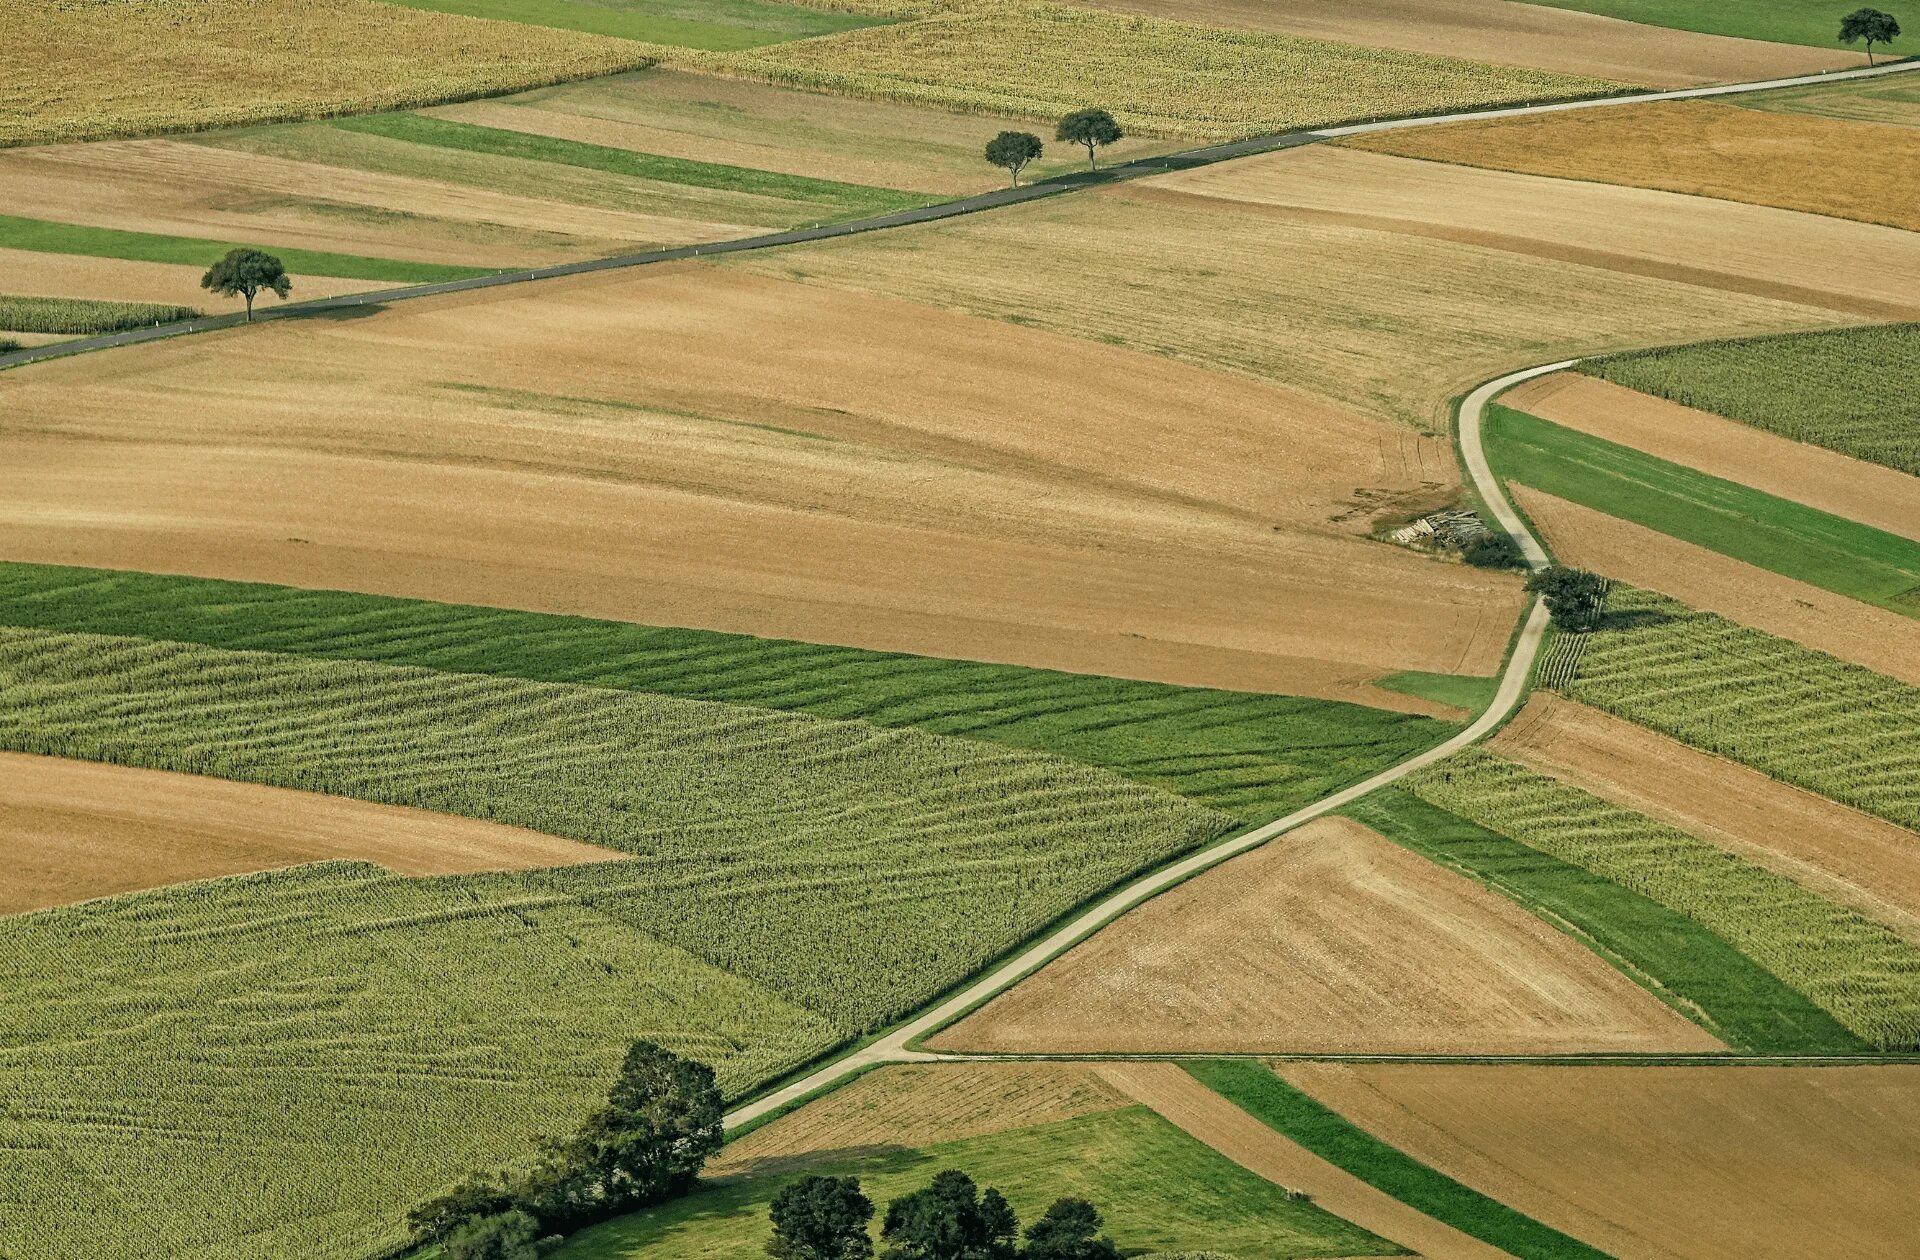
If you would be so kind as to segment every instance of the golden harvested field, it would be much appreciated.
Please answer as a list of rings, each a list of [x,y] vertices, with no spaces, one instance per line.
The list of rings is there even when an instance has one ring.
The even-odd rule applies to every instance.
[[[1286,1064],[1280,1074],[1369,1132],[1483,1193],[1623,1260],[1805,1260],[1806,1256],[1891,1258],[1908,1255],[1920,1230],[1920,1197],[1914,1194],[1914,1169],[1920,1166],[1920,1066],[1796,1067],[1608,1067]]]
[[[1741,98],[1741,104],[1751,108],[1865,122],[1913,127],[1920,126],[1920,82],[1906,74],[1781,90]]]
[[[1635,811],[1654,817],[1730,850],[1857,909],[1909,937],[1920,941],[1920,835],[1784,784],[1560,696],[1536,692],[1522,712],[1490,744],[1493,749]]]
[[[1603,93],[1618,85],[1597,79],[1474,61],[1124,15],[1045,0],[955,0],[924,19],[719,56],[704,62],[724,72],[852,96],[933,104],[961,112],[1006,114],[1050,120],[1072,109],[1101,102],[1127,129],[1149,135],[1206,140],[1459,107],[1563,98]]]
[[[1501,0],[1295,0],[1089,0],[1101,7],[1209,25],[1251,29],[1286,35],[1453,56],[1654,87],[1678,87],[1717,82],[1755,81],[1864,64],[1865,56],[1856,50],[1825,50],[1659,28],[1571,10]]]
[[[1920,539],[1920,479],[1893,469],[1853,458],[1573,371],[1527,381],[1501,397],[1503,404],[1570,428],[1904,537]]]
[[[1569,938],[1513,903],[1345,818],[1314,822],[1155,898],[929,1042],[933,1048],[989,1052],[1229,1052],[1522,1054],[1603,1051],[1698,1051],[1722,1048],[1720,1043]]]
[[[1114,1110],[1129,1105],[1129,1099],[1084,1063],[979,1063],[889,1065],[868,1073],[828,1095],[727,1145],[707,1167],[706,1176],[715,1179],[776,1174],[811,1164],[982,1136]]]
[[[1548,547],[1561,561],[1669,595],[1690,607],[1710,611],[1920,687],[1920,624],[1913,618],[1865,604],[1522,485],[1509,487]]]
[[[1419,704],[1366,683],[1393,668],[1492,674],[1521,601],[1517,581],[1360,539],[1371,504],[1427,495],[1453,475],[1445,444],[1257,381],[927,308],[690,265],[424,300],[356,319],[296,320],[15,371],[0,379],[0,550],[10,558],[177,572],[548,610],[1174,681]]]
[[[1440,162],[1678,192],[1920,230],[1920,129],[1773,113],[1695,99],[1464,123],[1359,136],[1337,142],[1351,148]]]
[[[86,298],[186,305],[213,311],[223,302],[199,286],[205,267],[98,258],[0,248],[0,272],[7,292],[20,295]],[[387,282],[342,279],[295,273],[291,276],[295,298],[355,293],[387,286]]]
[[[408,107],[537,86],[648,65],[658,52],[648,45],[560,30],[440,14],[365,0],[177,0],[10,0],[0,11],[0,145],[36,144]]]
[[[540,868],[619,859],[621,852],[499,824],[318,794],[163,772],[16,754],[0,754],[0,844],[9,856],[0,878],[0,915],[200,879],[331,860],[366,860],[410,876]]]
[[[1491,375],[1559,355],[1699,339],[1745,329],[1815,327],[1855,318],[1808,301],[1852,305],[1838,272],[1803,257],[1838,235],[1880,248],[1883,265],[1920,278],[1920,236],[1814,217],[1663,194],[1452,168],[1355,152],[1314,148],[1233,163],[1214,172],[1154,180],[934,225],[727,260],[724,266],[883,294],[1034,325],[1276,381],[1394,421],[1440,430],[1450,398]],[[1674,266],[1677,251],[1690,253],[1694,266]],[[1784,269],[1797,286],[1769,278]]]
[[[1099,1066],[1100,1077],[1205,1144],[1267,1180],[1306,1193],[1317,1206],[1431,1260],[1510,1260],[1508,1254],[1428,1216],[1306,1149],[1205,1086],[1176,1063],[1118,1062]]]

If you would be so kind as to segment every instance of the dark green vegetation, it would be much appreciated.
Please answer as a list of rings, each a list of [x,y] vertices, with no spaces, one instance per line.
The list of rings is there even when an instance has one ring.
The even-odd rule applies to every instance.
[[[575,1236],[556,1254],[562,1260],[736,1260],[763,1254],[772,1199],[805,1172],[858,1176],[868,1197],[881,1203],[919,1188],[936,1169],[960,1169],[978,1182],[1002,1187],[1016,1214],[1034,1220],[1056,1199],[1073,1196],[1101,1204],[1108,1232],[1127,1253],[1215,1247],[1243,1260],[1289,1260],[1294,1257],[1396,1254],[1398,1249],[1308,1203],[1290,1201],[1283,1189],[1240,1167],[1141,1107],[1133,1106],[1065,1121],[925,1147],[820,1155],[808,1168],[729,1180],[652,1211],[609,1222]]]
[[[984,159],[990,164],[1008,171],[1013,186],[1018,187],[1020,173],[1027,165],[1040,158],[1043,152],[1043,145],[1038,137],[1028,132],[1002,130],[984,148]]]
[[[1568,926],[1603,957],[1737,1050],[1787,1054],[1860,1051],[1862,1044],[1817,1006],[1693,919],[1627,887],[1448,812],[1396,787],[1371,794],[1344,812],[1391,839],[1474,879],[1556,924]]]
[[[1058,754],[1198,801],[1252,823],[1276,817],[1438,742],[1456,727],[1427,718],[1317,699],[1229,692],[731,635],[363,595],[188,578],[0,563],[0,623],[134,637],[646,692],[867,722]]]
[[[1285,1082],[1260,1063],[1242,1060],[1200,1060],[1183,1064],[1194,1077],[1273,1129],[1402,1202],[1522,1260],[1608,1260],[1607,1254],[1527,1217],[1417,1161],[1368,1134]]]
[[[79,335],[112,332],[199,317],[202,312],[192,307],[98,300],[0,295],[0,329],[16,332],[64,335]]]
[[[244,298],[247,323],[253,322],[255,297],[263,291],[270,292],[284,300],[291,291],[291,280],[280,258],[255,249],[237,248],[230,251],[205,272],[201,281],[202,288],[220,296]]]
[[[1616,585],[1609,597],[1607,616],[1589,640],[1568,693],[1580,701],[1910,829],[1920,830],[1920,689],[1802,646],[1648,592]]]
[[[1874,48],[1876,44],[1884,45],[1891,44],[1901,35],[1901,29],[1897,19],[1884,11],[1868,7],[1861,7],[1847,14],[1841,21],[1837,37],[1841,43],[1851,46],[1857,43],[1864,43],[1870,66],[1874,61]]]
[[[570,30],[660,44],[725,52],[879,24],[879,19],[765,0],[386,0],[414,8]]]
[[[1500,682],[1497,676],[1475,676],[1417,671],[1400,671],[1374,680],[1374,686],[1477,713],[1490,703]]]
[[[1920,476],[1920,324],[1902,324],[1698,343],[1583,362],[1577,370],[1696,409],[1711,412],[1785,436]]]
[[[1484,436],[1491,464],[1498,475],[1811,585],[1909,616],[1920,616],[1914,592],[1920,585],[1920,543],[1894,535],[1494,404],[1487,409]]]
[[[1110,112],[1101,108],[1087,108],[1071,112],[1061,118],[1056,129],[1056,140],[1082,146],[1087,150],[1090,169],[1097,169],[1097,149],[1116,142],[1123,138],[1124,133]]]
[[[1845,9],[1827,0],[1745,0],[1741,3],[1729,3],[1725,0],[1552,0],[1551,6],[1580,11],[1658,26],[1690,31],[1829,48],[1839,47],[1837,34]]]
[[[1592,629],[1600,616],[1607,589],[1606,580],[1588,571],[1557,565],[1553,565],[1533,574],[1527,582],[1527,591],[1540,595],[1548,608],[1554,625],[1563,630],[1578,632]]]
[[[239,245],[229,242],[77,225],[0,215],[0,247],[45,252],[208,267]],[[489,274],[485,269],[357,256],[279,247],[275,252],[288,270],[309,275],[401,283],[435,282]]]
[[[397,113],[334,120],[333,128],[412,143],[493,156],[546,162],[680,185],[752,194],[818,205],[824,219],[862,217],[929,203],[933,198],[919,194],[658,155],[406,113]]]

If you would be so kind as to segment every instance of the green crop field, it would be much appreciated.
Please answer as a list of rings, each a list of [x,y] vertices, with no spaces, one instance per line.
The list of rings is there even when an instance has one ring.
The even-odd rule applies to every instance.
[[[1896,75],[1786,89],[1732,98],[1732,102],[1751,108],[1900,126],[1920,126],[1920,84],[1910,75]]]
[[[1920,616],[1913,593],[1920,584],[1920,543],[1493,404],[1487,409],[1484,436],[1490,460],[1498,475],[1811,585],[1909,616]]]
[[[1551,0],[1551,6],[1653,25],[1704,33],[1830,48],[1841,48],[1836,38],[1841,17],[1852,6],[1827,4],[1820,0],[1751,0],[1733,5],[1721,0]],[[1547,4],[1549,0],[1528,0]]]
[[[15,332],[79,335],[116,331],[197,317],[202,313],[193,307],[80,299],[0,295],[0,329]]]
[[[1375,686],[1475,712],[1482,711],[1492,700],[1499,684],[1498,677],[1436,673],[1420,671],[1400,671],[1374,680]]]
[[[1735,1049],[1776,1054],[1858,1053],[1863,1044],[1817,1006],[1696,921],[1607,878],[1441,809],[1401,789],[1391,788],[1371,794],[1344,812],[1391,839],[1461,873],[1506,896],[1563,930],[1569,929],[1605,959]]]
[[[1699,343],[1585,362],[1577,369],[1630,388],[1915,475],[1920,475],[1920,324],[1903,324]]]
[[[773,0],[385,0],[406,7],[479,18],[502,20],[679,47],[725,51],[843,31],[876,24],[880,19],[824,8],[778,3]]]
[[[736,1094],[842,1039],[845,1029],[637,930],[618,901],[561,893],[530,875],[407,880],[365,864],[335,863],[187,885],[0,920],[0,1042],[8,1048],[0,1082],[0,1142],[9,1160],[0,1182],[0,1254],[38,1260],[177,1260],[363,1260],[404,1240],[404,1210],[468,1170],[523,1157],[537,1135],[565,1130],[599,1100],[628,1038],[650,1037],[714,1064],[724,1087]]]
[[[1177,793],[1250,822],[1276,817],[1438,742],[1457,727],[1427,718],[1318,699],[1213,690],[689,630],[373,596],[201,579],[0,563],[0,621],[19,626],[187,642],[341,660],[358,660],[717,701],[922,730],[1059,755]]]
[[[959,1168],[981,1184],[999,1187],[1023,1221],[1035,1219],[1057,1197],[1076,1196],[1093,1200],[1107,1217],[1106,1230],[1128,1254],[1187,1247],[1229,1251],[1237,1260],[1288,1260],[1295,1257],[1405,1254],[1400,1249],[1307,1203],[1289,1200],[1284,1190],[1216,1153],[1142,1107],[1128,1107],[1081,1118],[921,1148],[824,1157],[809,1171],[858,1176],[883,1215],[888,1199],[917,1188],[942,1169]],[[555,1253],[556,1260],[742,1260],[761,1255],[769,1234],[767,1205],[788,1178],[765,1177],[728,1182],[672,1204],[582,1232]]]
[[[1441,808],[1625,886],[1694,919],[1806,996],[1862,1040],[1880,1049],[1920,1048],[1920,949],[1884,926],[1725,850],[1483,750],[1471,748],[1409,778],[1408,790]]]
[[[406,113],[399,113],[338,120],[330,124],[336,128],[405,142],[495,156],[558,164],[660,182],[722,190],[819,205],[829,218],[858,217],[926,204],[933,198],[893,190],[663,156]]]
[[[86,226],[0,215],[0,248],[209,267],[237,244],[231,242]],[[256,241],[253,246],[270,249],[292,273],[351,279],[413,283],[459,279],[488,273],[484,269],[285,248]]]
[[[1920,689],[1650,592],[1615,585],[1602,626],[1590,636],[1568,693],[1578,700],[1905,827],[1920,830]]]
[[[1371,1136],[1281,1079],[1260,1063],[1241,1060],[1196,1060],[1183,1065],[1191,1075],[1256,1118],[1316,1154],[1405,1203],[1520,1260],[1609,1260],[1606,1254],[1483,1195]]]

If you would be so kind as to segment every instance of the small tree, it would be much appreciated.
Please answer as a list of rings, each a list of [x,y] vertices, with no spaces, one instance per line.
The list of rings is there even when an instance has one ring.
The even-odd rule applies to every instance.
[[[542,1240],[537,1222],[524,1211],[513,1211],[475,1219],[455,1230],[446,1238],[441,1254],[444,1260],[536,1260],[559,1243],[559,1239]]]
[[[284,300],[290,292],[292,283],[278,257],[254,249],[237,248],[228,253],[203,275],[201,284],[204,289],[229,297],[240,296],[245,298],[247,321],[252,323],[254,298],[263,290],[270,291]]]
[[[1536,573],[1527,581],[1527,590],[1543,596],[1555,624],[1568,630],[1587,630],[1592,628],[1597,619],[1606,589],[1606,581],[1591,572],[1556,565]]]
[[[1028,132],[1002,131],[986,144],[985,157],[990,164],[1010,171],[1013,186],[1018,187],[1019,175],[1024,167],[1041,156],[1043,148],[1040,138]]]
[[[1092,1203],[1084,1199],[1061,1198],[1025,1231],[1026,1245],[1022,1253],[1022,1260],[1120,1260],[1120,1252],[1110,1237],[1097,1234],[1103,1219]]]
[[[979,1193],[974,1182],[961,1171],[949,1170],[938,1173],[927,1187],[890,1202],[883,1222],[882,1239],[888,1244],[883,1260],[1014,1260],[1018,1222],[1006,1201],[995,1188]]]
[[[1890,14],[1868,7],[1862,7],[1844,17],[1838,35],[1839,41],[1849,46],[1864,39],[1870,67],[1873,63],[1873,47],[1875,43],[1889,44],[1902,33],[1897,20]]]
[[[1123,138],[1122,129],[1107,109],[1089,108],[1069,113],[1060,120],[1056,134],[1056,140],[1080,144],[1086,148],[1089,155],[1090,169],[1097,169],[1096,151],[1099,147],[1113,143]]]
[[[777,1260],[866,1260],[874,1253],[868,1229],[875,1207],[861,1191],[857,1177],[809,1176],[782,1189],[773,1201],[769,1212],[774,1233],[765,1250]]]

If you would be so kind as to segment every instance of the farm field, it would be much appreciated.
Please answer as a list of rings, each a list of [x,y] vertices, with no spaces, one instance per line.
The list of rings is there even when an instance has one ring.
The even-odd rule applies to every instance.
[[[1397,0],[1361,6],[1338,0],[1297,0],[1282,7],[1252,0],[1098,0],[1101,7],[1209,25],[1253,29],[1289,36],[1332,40],[1411,52],[1441,54],[1662,88],[1769,79],[1854,65],[1861,60],[1856,51],[1824,51],[1718,36],[1686,34],[1558,8],[1499,0]]]
[[[1920,620],[1834,593],[1525,486],[1509,487],[1540,537],[1559,561],[1666,595],[1686,605],[1852,663],[1912,686],[1920,686]]]
[[[322,861],[348,860],[373,863],[400,874],[427,875],[540,868],[617,859],[620,852],[499,824],[306,792],[267,788],[190,775],[0,753],[0,838],[9,853],[9,867],[0,879],[0,915],[196,880]]]
[[[1626,387],[1729,418],[1801,442],[1814,444],[1920,477],[1920,443],[1911,426],[1920,395],[1911,375],[1920,365],[1920,324],[1839,330],[1815,336],[1733,340],[1670,348],[1583,364],[1580,370]],[[1888,479],[1880,478],[1875,485],[1884,494]],[[1913,482],[1905,480],[1906,497],[1911,500]]]
[[[1796,261],[1832,232],[1888,238],[1887,267],[1920,275],[1920,235],[1696,198],[1459,169],[1316,146],[940,224],[729,260],[719,266],[887,295],[1112,342],[1218,370],[1252,374],[1415,428],[1439,430],[1454,395],[1501,371],[1554,357],[1712,335],[1716,329],[1814,328],[1854,317],[1833,273]],[[1671,211],[1671,224],[1642,232],[1647,208]],[[1451,463],[1434,461],[1432,479],[1454,484]]]
[[[1564,689],[1571,698],[1911,830],[1920,829],[1920,783],[1910,767],[1915,729],[1920,726],[1920,689],[1650,592],[1617,586],[1609,596],[1607,620],[1589,638],[1573,683]]]
[[[174,572],[516,607],[1173,682],[1412,705],[1369,682],[1396,669],[1492,674],[1522,597],[1513,577],[1447,565],[1358,538],[1375,512],[1450,496],[1455,475],[1445,443],[1264,382],[925,307],[695,265],[572,279],[533,291],[435,297],[363,319],[280,321],[245,332],[116,351],[116,372],[104,379],[83,359],[41,365],[0,382],[5,513],[0,545],[11,558]],[[1292,445],[1289,478],[1268,477],[1261,456],[1282,433]],[[823,320],[837,329],[830,343],[806,335]]]
[[[1865,122],[1909,126],[1920,125],[1920,84],[1901,76],[1826,84],[1761,93],[1742,98],[1742,103],[1751,108]]]
[[[1911,1066],[1691,1068],[1288,1064],[1277,1069],[1288,1081],[1374,1135],[1478,1190],[1623,1260],[1795,1260],[1812,1250],[1829,1255],[1886,1255],[1889,1240],[1911,1237],[1917,1221],[1907,1173],[1916,1158],[1915,1123],[1920,1117],[1920,1072]]]
[[[1152,900],[929,1042],[930,1048],[983,1052],[1228,1052],[1522,1054],[1594,1051],[1691,1051],[1721,1049],[1720,1044],[1568,937],[1503,898],[1380,837],[1349,818],[1318,820]]]
[[[1058,1196],[1075,1195],[1098,1202],[1107,1218],[1106,1231],[1130,1251],[1225,1247],[1246,1260],[1290,1260],[1294,1257],[1402,1254],[1399,1249],[1309,1203],[1291,1202],[1282,1189],[1228,1160],[1140,1105],[1110,1106],[1107,1110],[1060,1122],[1002,1129],[989,1135],[932,1144],[820,1152],[811,1170],[860,1177],[864,1191],[878,1203],[917,1187],[940,1168],[959,1168],[981,1184],[1001,1187],[1016,1213],[1030,1221]],[[729,1260],[758,1252],[767,1235],[767,1204],[785,1179],[775,1176],[729,1181],[657,1210],[584,1231],[554,1253],[561,1260]]]
[[[1562,781],[1476,747],[1407,779],[1409,790],[1434,805],[1641,892],[1669,908],[1693,918],[1806,996],[1860,1041],[1883,1050],[1920,1046],[1920,949],[1882,925],[1686,832],[1614,805]],[[1848,1037],[1827,1035],[1829,1048],[1848,1048]]]
[[[1370,152],[1555,177],[1634,186],[1810,212],[1913,230],[1920,229],[1920,210],[1910,192],[1920,180],[1920,134],[1910,127],[1763,112],[1709,100],[1657,102],[1606,109],[1464,123],[1349,138],[1337,143]]]
[[[74,335],[114,331],[199,316],[197,308],[151,304],[92,301],[81,299],[51,299],[32,296],[0,295],[0,329],[15,333]]]
[[[1724,847],[1893,928],[1910,939],[1920,939],[1920,836],[1776,781],[1559,696],[1542,692],[1488,745],[1490,749],[1622,806]]]
[[[1174,687],[1156,683],[513,611],[175,577],[0,564],[0,621],[40,629],[197,643],[214,648],[264,651],[651,693],[852,720],[1055,754],[1182,795],[1252,823],[1276,816],[1437,742],[1454,728],[1426,718],[1355,705],[1290,696]]]
[[[22,0],[0,79],[0,145],[42,144],[405,107],[526,88],[649,65],[657,54],[641,44],[572,32],[447,16],[369,0],[201,0],[192,24],[180,24],[172,0],[127,0],[111,5],[69,5],[58,0]],[[236,50],[247,58],[251,72],[240,76],[224,72]]]
[[[1680,30],[1805,45],[1826,49],[1837,49],[1838,14],[1811,0],[1757,0],[1734,8],[1708,0],[1553,0],[1553,6]],[[1864,65],[1866,59],[1862,52],[1853,64]]]
[[[957,0],[922,19],[728,55],[720,64],[724,72],[827,92],[938,105],[951,110],[1052,119],[1091,100],[1102,100],[1124,127],[1147,135],[1212,140],[1369,118],[1401,116],[1454,108],[1602,94],[1616,86],[1605,80],[1419,53],[1411,53],[1119,14],[1046,0]]]
[[[207,265],[156,263],[0,247],[0,268],[4,268],[6,287],[11,294],[44,298],[201,307],[216,302],[199,284]],[[358,293],[382,287],[386,282],[305,275],[290,273],[295,295]]]
[[[515,22],[666,45],[715,50],[743,48],[790,39],[820,36],[872,24],[876,20],[822,6],[780,3],[775,0],[615,0],[611,3],[597,3],[592,0],[385,0],[420,10]]]

